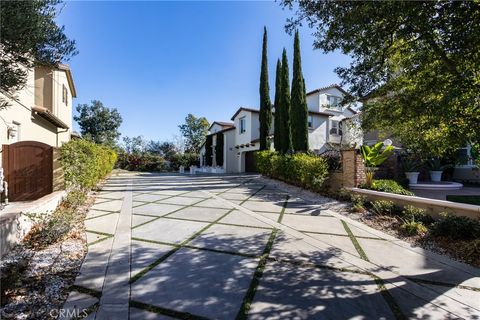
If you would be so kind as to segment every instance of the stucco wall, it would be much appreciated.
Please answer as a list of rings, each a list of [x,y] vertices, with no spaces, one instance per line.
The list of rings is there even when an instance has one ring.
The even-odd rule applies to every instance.
[[[1,93],[0,96],[9,102],[9,106],[5,109],[0,110],[0,144],[10,144],[19,141],[37,141],[45,143],[55,147],[59,147],[65,142],[69,141],[71,132],[72,122],[72,98],[65,71],[56,70],[51,73],[52,93],[52,99],[51,107],[54,114],[69,126],[68,130],[60,129],[36,114],[32,113],[32,108],[37,105],[35,100],[49,94],[45,94],[45,89],[41,89],[40,84],[45,81],[35,81],[35,72],[31,69],[27,75],[27,81],[25,87],[17,92],[12,96],[7,96]],[[68,91],[68,104],[62,103],[62,86],[65,85]],[[16,136],[12,138],[8,136],[7,131],[9,126],[19,128]],[[40,69],[38,76],[47,74],[45,70]],[[49,103],[49,101],[42,103],[45,108]]]
[[[239,172],[238,166],[237,155],[237,150],[235,147],[235,134],[236,130],[231,130],[224,132],[224,168],[226,173],[235,173]]]
[[[247,112],[249,111],[242,110],[237,116],[234,120],[235,126],[236,127],[235,132],[235,145],[238,145],[250,143],[252,140],[252,112]],[[246,132],[240,134],[240,120],[244,116],[246,120]]]
[[[309,148],[317,152],[321,151],[325,148],[325,144],[327,140],[328,120],[327,116],[316,115],[312,115],[313,124],[312,129],[309,129],[309,135],[308,133],[309,143]]]

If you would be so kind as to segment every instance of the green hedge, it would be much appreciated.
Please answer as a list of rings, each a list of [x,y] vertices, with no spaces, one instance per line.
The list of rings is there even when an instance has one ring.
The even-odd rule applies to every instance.
[[[404,188],[394,180],[382,179],[375,179],[373,182],[372,186],[368,188],[366,185],[361,185],[360,187],[364,189],[369,189],[377,191],[386,192],[395,194],[411,196],[415,194],[409,191]]]
[[[123,169],[131,171],[156,172],[166,171],[166,164],[165,160],[162,156],[148,152],[138,153],[127,153],[123,151],[120,151],[118,156],[117,167]]]
[[[84,140],[73,140],[61,146],[61,160],[65,176],[65,182],[68,188],[84,189],[88,189],[92,188],[113,169],[117,159],[117,155],[114,150],[106,146],[97,144]]]
[[[257,169],[259,172],[267,176],[309,189],[316,191],[321,191],[324,184],[328,176],[328,166],[327,162],[324,158],[309,154],[304,153],[300,153],[289,155],[282,155],[276,152],[268,151],[260,151],[255,153],[255,158]]]

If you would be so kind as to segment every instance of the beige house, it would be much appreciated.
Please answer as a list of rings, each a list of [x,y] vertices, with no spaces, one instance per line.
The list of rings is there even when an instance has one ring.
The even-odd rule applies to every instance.
[[[38,66],[28,71],[27,81],[25,87],[12,95],[0,91],[0,97],[9,103],[8,108],[0,110],[0,141],[1,145],[24,141],[35,141],[44,143],[54,147],[58,147],[70,140],[72,129],[72,98],[76,97],[76,92],[71,71],[67,65],[60,64],[56,67]]]
[[[60,64],[54,67],[38,65],[28,71],[26,84],[23,88],[12,94],[0,92],[0,98],[8,104],[6,108],[0,109],[0,140],[2,151],[0,159],[0,192],[3,200],[16,201],[34,200],[46,195],[64,188],[63,175],[59,159],[60,154],[57,148],[71,139],[72,129],[72,98],[77,97],[71,71],[68,66]]]

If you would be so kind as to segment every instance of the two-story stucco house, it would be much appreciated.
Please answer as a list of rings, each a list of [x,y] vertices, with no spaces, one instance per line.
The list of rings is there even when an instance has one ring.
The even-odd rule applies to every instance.
[[[58,159],[59,155],[57,148],[71,139],[72,131],[72,99],[77,96],[71,71],[67,65],[59,64],[54,67],[42,65],[35,66],[27,72],[27,80],[25,86],[20,90],[11,94],[0,91],[0,98],[8,103],[7,107],[0,110],[0,142],[2,146],[2,155],[0,159],[0,166],[3,170],[5,180],[8,184],[8,197],[11,201],[36,199],[62,187],[62,177]],[[3,184],[0,182],[0,190],[3,191]]]
[[[23,141],[38,141],[57,148],[63,143],[69,141],[72,133],[72,98],[77,97],[71,71],[67,65],[60,64],[56,67],[38,66],[28,71],[27,82],[23,89],[12,95],[0,92],[1,98],[9,102],[7,108],[0,110],[0,141],[2,145]]]
[[[322,153],[335,145],[339,145],[342,141],[343,131],[342,124],[345,119],[349,119],[358,113],[350,107],[345,107],[341,105],[341,101],[347,93],[338,85],[331,85],[326,87],[317,89],[307,93],[307,104],[309,113],[308,117],[309,133],[309,145],[311,150],[317,153]],[[210,134],[215,135],[222,130],[224,130],[224,151],[225,155],[222,167],[222,172],[230,173],[254,171],[253,152],[259,149],[260,124],[259,119],[259,110],[245,107],[240,107],[231,118],[233,125],[226,129],[218,127],[217,133],[213,132],[215,121],[210,130]],[[201,150],[201,165],[205,165],[205,145]],[[215,158],[214,152],[217,139],[213,138],[213,158]]]

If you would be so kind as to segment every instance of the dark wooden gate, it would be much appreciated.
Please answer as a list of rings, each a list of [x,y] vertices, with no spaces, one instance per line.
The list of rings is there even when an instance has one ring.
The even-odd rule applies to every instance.
[[[52,164],[53,166],[52,157],[53,148],[46,144],[34,141],[23,141],[7,145],[3,145],[3,151],[2,162],[4,170],[5,179],[8,183],[8,197],[10,201],[17,201],[34,200],[52,192],[52,183],[53,179]]]
[[[245,153],[245,172],[257,172],[254,155],[255,151],[249,151]]]

